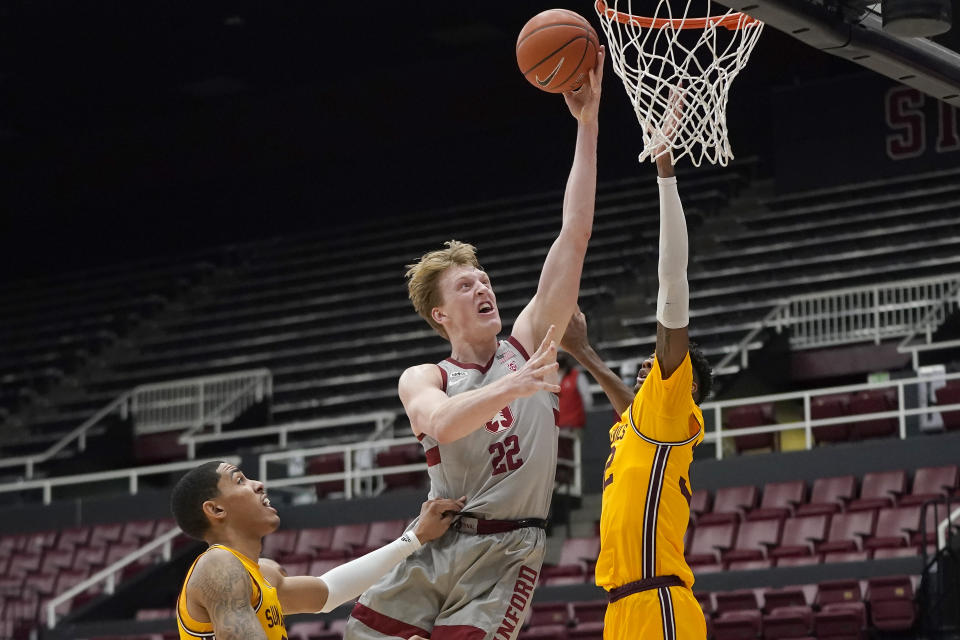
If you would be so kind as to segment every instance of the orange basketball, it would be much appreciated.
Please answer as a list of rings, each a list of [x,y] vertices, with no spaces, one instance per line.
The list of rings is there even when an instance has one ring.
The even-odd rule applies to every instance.
[[[516,47],[518,66],[528,81],[539,89],[553,93],[560,93],[576,89],[587,81],[589,70],[595,66],[599,44],[597,33],[585,18],[574,12],[563,9],[551,9],[537,15],[528,21],[519,34]]]

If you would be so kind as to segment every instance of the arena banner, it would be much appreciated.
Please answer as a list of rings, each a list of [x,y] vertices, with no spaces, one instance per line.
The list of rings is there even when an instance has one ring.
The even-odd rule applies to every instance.
[[[850,76],[775,90],[771,101],[774,111],[776,190],[781,193],[960,167],[960,110],[911,88],[871,74]]]

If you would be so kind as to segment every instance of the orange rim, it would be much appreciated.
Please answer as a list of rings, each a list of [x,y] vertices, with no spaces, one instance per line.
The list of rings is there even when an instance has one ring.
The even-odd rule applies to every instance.
[[[755,24],[759,24],[761,21],[739,12],[717,17],[674,19],[644,17],[616,11],[609,8],[604,0],[597,0],[596,5],[598,13],[604,14],[607,18],[623,24],[640,26],[646,28],[660,29],[666,26],[670,26],[675,29],[704,29],[709,25],[715,25],[723,27],[729,30],[737,30]]]

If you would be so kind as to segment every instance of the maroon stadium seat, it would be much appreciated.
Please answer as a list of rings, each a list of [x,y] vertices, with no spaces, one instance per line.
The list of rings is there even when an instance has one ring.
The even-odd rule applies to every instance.
[[[302,573],[314,576],[320,576],[343,563],[345,561],[341,559],[326,559],[324,560],[314,560],[310,562],[308,570]]]
[[[734,547],[722,555],[722,559],[726,562],[731,562],[743,560],[758,560],[766,557],[767,548],[775,546],[779,543],[782,520],[768,520],[748,521],[741,523],[739,529]]]
[[[735,429],[771,425],[775,423],[772,403],[761,404],[736,407],[727,411],[724,422],[724,429]],[[735,449],[738,453],[747,450],[766,448],[773,449],[775,444],[775,432],[734,436]]]
[[[73,570],[80,570],[89,569],[98,570],[103,567],[106,553],[106,547],[79,547],[76,551],[73,566]]]
[[[805,486],[803,481],[794,481],[790,482],[770,483],[764,486],[762,499],[759,507],[747,513],[747,520],[759,520],[773,518],[783,518],[793,515],[795,510],[804,500]]]
[[[715,606],[715,614],[719,616],[730,612],[748,610],[752,611],[760,609],[756,591],[752,589],[742,589],[726,592],[718,592],[714,594]]]
[[[32,573],[24,578],[23,588],[26,595],[32,593],[42,596],[49,596],[53,594],[56,581],[58,575],[51,573]]]
[[[22,577],[40,570],[42,558],[40,553],[36,553],[21,552],[14,555],[10,560],[8,568],[8,575],[12,577]]]
[[[821,608],[815,615],[814,624],[817,638],[827,638],[833,640],[848,639],[859,639],[866,626],[866,615],[859,580],[836,580],[821,582],[818,586],[815,604]]]
[[[156,537],[157,529],[157,521],[153,520],[140,520],[128,522],[124,525],[122,539],[123,541],[146,542],[151,540]]]
[[[389,521],[380,521],[371,523],[371,524],[364,542],[353,552],[357,555],[362,555],[379,548],[390,542],[394,541],[402,535],[405,529],[405,520],[391,520]]]
[[[870,557],[870,551],[836,551],[823,554],[823,564],[856,562],[862,562],[867,561]]]
[[[350,557],[353,553],[355,548],[362,546],[363,542],[366,538],[369,528],[369,523],[359,523],[361,524],[339,525],[335,527],[329,549],[317,551],[316,556],[319,559],[329,559]]]
[[[532,627],[538,626],[557,625],[567,626],[573,619],[569,604],[564,602],[554,602],[550,603],[533,603],[528,619],[528,624]]]
[[[112,543],[120,541],[123,531],[124,523],[116,523],[112,524],[103,524],[94,526],[92,530],[90,539],[89,546],[99,548],[107,546]]]
[[[697,525],[712,524],[722,522],[736,522],[744,518],[745,513],[756,505],[758,492],[756,486],[723,487],[715,492],[713,509],[710,513],[699,516]]]
[[[296,545],[297,538],[299,530],[287,530],[275,531],[263,539],[263,547],[261,553],[262,557],[273,559],[278,561],[286,554],[292,553]]]
[[[889,577],[874,578],[868,579],[867,600],[870,606],[870,616],[873,626],[882,631],[906,631],[911,629],[916,620],[917,610],[914,600],[913,586],[909,576],[893,576]]]
[[[775,640],[801,638],[810,635],[813,628],[814,618],[812,608],[805,605],[793,605],[775,608],[768,614],[763,616],[763,639],[768,640]]]
[[[826,540],[817,546],[817,553],[825,553],[835,551],[856,551],[862,548],[861,542],[863,538],[872,534],[874,529],[875,512],[871,511],[837,514],[832,517],[830,526]]]
[[[292,624],[288,630],[288,634],[289,640],[311,640],[322,636],[327,633],[326,628],[326,622],[322,621],[309,621]]]
[[[545,584],[561,584],[575,582],[583,582],[587,576],[587,562],[596,560],[599,553],[600,543],[599,537],[592,537],[588,538],[568,538],[564,540],[560,558],[556,566],[544,566],[541,572],[541,578]]]
[[[425,456],[423,448],[419,443],[409,445],[398,445],[390,447],[387,451],[378,453],[376,457],[378,467],[399,466],[425,462]],[[385,485],[389,489],[404,487],[416,487],[424,485],[428,478],[424,470],[411,472],[383,475]]]
[[[777,567],[808,566],[821,563],[821,558],[818,554],[811,556],[798,556],[775,558],[775,564]]]
[[[327,527],[323,528],[310,528],[300,530],[293,551],[295,555],[299,556],[313,557],[320,551],[329,549],[332,542],[335,528],[333,527]]]
[[[344,471],[344,457],[340,454],[326,454],[311,458],[307,465],[307,473],[310,475],[315,475],[337,473]],[[328,481],[318,482],[315,486],[315,490],[318,497],[322,498],[332,493],[343,493],[345,485],[343,480],[330,480]]]
[[[789,518],[784,521],[783,532],[779,545],[769,551],[768,555],[772,558],[780,558],[812,555],[815,550],[815,545],[825,540],[830,517],[826,514],[801,517]]]
[[[607,605],[606,601],[580,601],[571,603],[573,617],[579,625],[587,623],[603,622]]]
[[[862,594],[860,582],[854,579],[843,579],[839,580],[824,581],[818,584],[815,604],[821,607],[827,605],[839,603],[862,602]]]
[[[568,636],[566,627],[562,625],[546,625],[542,626],[532,626],[521,632],[518,636],[518,640],[534,639],[535,638],[549,640],[567,640]]]
[[[938,405],[960,404],[960,381],[952,380],[948,382],[947,386],[937,389],[935,393]],[[960,409],[953,411],[949,411],[941,412],[945,430],[953,430],[960,429]]]
[[[725,613],[713,619],[713,634],[714,640],[741,640],[747,638],[755,638],[761,635],[762,625],[762,613],[758,610],[738,610]]]
[[[55,547],[57,536],[57,530],[33,533],[24,536],[22,551],[42,553]]]
[[[701,525],[696,528],[690,548],[686,555],[688,562],[692,565],[708,565],[720,562],[722,551],[732,548],[737,530],[737,523],[731,522],[711,525]],[[703,571],[699,567],[696,571]]]
[[[847,511],[856,511],[877,509],[894,506],[896,499],[906,492],[907,479],[906,472],[902,470],[897,471],[871,472],[864,475],[861,486],[860,498],[850,502],[847,507]]]
[[[958,465],[953,465],[938,467],[928,467],[917,469],[910,494],[903,496],[899,502],[899,506],[905,506],[922,503],[931,500],[952,495],[957,488],[958,474]]]
[[[915,506],[890,509],[883,509],[879,511],[874,534],[864,541],[864,548],[872,550],[881,548],[900,547],[908,546],[912,536],[918,532],[920,527],[920,506]]]
[[[885,412],[896,408],[896,397],[891,390],[871,390],[858,393],[850,400],[850,415],[858,415]],[[899,422],[897,418],[879,418],[855,422],[851,423],[851,440],[858,440],[869,438],[894,436],[899,433]]]
[[[809,503],[798,507],[796,515],[802,515],[831,514],[842,510],[846,503],[855,497],[856,481],[853,475],[815,479],[811,492]]]
[[[72,566],[75,553],[73,549],[66,549],[60,550],[56,549],[52,549],[44,553],[41,568],[42,573],[56,573],[63,569],[68,569]]]
[[[603,640],[603,622],[589,622],[568,630],[567,635],[568,640]]]
[[[832,394],[812,398],[810,406],[811,412],[811,419],[816,420],[834,418],[849,415],[850,394]],[[847,441],[850,436],[850,423],[838,423],[827,425],[812,427],[812,433],[816,443]]]
[[[709,492],[705,490],[697,490],[692,493],[690,503],[691,518],[695,523],[701,515],[710,511],[712,505],[711,496]]]
[[[88,543],[92,529],[88,527],[77,527],[63,530],[58,539],[57,548],[62,549],[72,549],[78,546],[86,545]]]
[[[808,606],[810,605],[802,588],[795,586],[767,589],[764,593],[764,605],[763,610],[768,613],[772,612],[775,608],[798,606]]]

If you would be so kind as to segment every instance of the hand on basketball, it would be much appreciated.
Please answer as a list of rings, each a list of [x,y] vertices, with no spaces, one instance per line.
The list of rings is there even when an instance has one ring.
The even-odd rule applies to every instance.
[[[463,496],[457,500],[447,499],[431,499],[423,503],[419,519],[415,528],[414,533],[422,544],[440,537],[445,533],[456,516],[464,506],[467,497]]]
[[[589,81],[585,83],[577,90],[563,93],[564,98],[571,113],[580,123],[592,123],[597,122],[602,85],[603,69],[605,58],[605,46],[601,45],[597,54],[597,62],[594,68],[589,71]]]
[[[561,341],[560,347],[576,359],[590,347],[589,343],[586,320],[583,312],[577,307],[575,311],[571,317]]]
[[[527,397],[543,390],[559,394],[560,388],[558,382],[557,345],[555,340],[556,326],[551,324],[543,340],[538,348],[531,357],[513,376],[513,387],[520,397]]]

